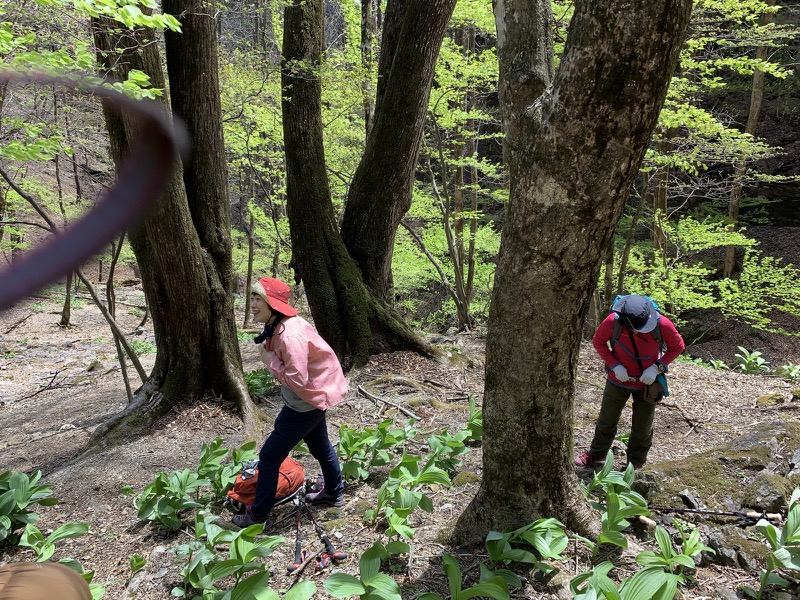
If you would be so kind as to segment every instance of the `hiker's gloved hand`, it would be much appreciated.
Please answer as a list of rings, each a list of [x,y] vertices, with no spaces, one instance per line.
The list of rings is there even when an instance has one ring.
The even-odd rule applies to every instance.
[[[630,378],[625,367],[621,364],[617,364],[612,370],[617,380],[621,382],[626,382],[630,381]]]
[[[646,385],[651,385],[655,380],[659,373],[659,369],[657,364],[653,364],[644,371],[639,380]]]

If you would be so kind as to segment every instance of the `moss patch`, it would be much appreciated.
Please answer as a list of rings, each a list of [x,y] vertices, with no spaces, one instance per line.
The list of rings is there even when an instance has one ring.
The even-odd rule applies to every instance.
[[[648,488],[646,495],[651,505],[675,505],[681,491],[687,488],[701,500],[709,510],[730,510],[724,503],[725,498],[731,498],[737,501],[744,501],[743,494],[746,481],[752,478],[755,472],[760,472],[775,459],[767,443],[757,443],[759,439],[774,436],[786,447],[797,447],[800,443],[800,423],[784,423],[778,432],[771,424],[765,424],[763,430],[752,433],[748,436],[754,443],[743,444],[742,439],[733,440],[730,444],[676,461],[652,464],[652,470],[658,473],[656,486],[642,482]]]
[[[781,394],[773,393],[763,395],[757,398],[755,402],[755,406],[760,408],[773,406],[784,403],[784,398]]]
[[[459,472],[453,479],[452,482],[455,487],[459,487],[473,483],[480,482],[480,477],[476,474],[468,471]]]

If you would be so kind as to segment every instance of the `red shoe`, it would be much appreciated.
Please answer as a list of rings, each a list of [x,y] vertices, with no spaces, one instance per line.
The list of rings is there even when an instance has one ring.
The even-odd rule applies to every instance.
[[[587,468],[591,468],[595,466],[602,465],[604,461],[604,459],[595,455],[588,450],[587,450],[575,457],[574,462],[575,465],[580,467]]]

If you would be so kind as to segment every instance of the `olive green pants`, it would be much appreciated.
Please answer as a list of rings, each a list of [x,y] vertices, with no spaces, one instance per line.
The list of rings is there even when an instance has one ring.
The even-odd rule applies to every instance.
[[[647,459],[647,455],[652,444],[654,425],[655,404],[649,404],[643,400],[643,390],[630,390],[617,385],[607,380],[603,395],[602,405],[596,424],[594,436],[590,448],[592,455],[598,457],[605,457],[617,434],[618,423],[622,412],[629,397],[633,396],[632,424],[627,453],[628,461],[637,465],[643,465]]]

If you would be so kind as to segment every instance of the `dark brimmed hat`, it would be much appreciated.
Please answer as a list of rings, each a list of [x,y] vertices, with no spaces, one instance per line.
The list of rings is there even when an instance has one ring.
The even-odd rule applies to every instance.
[[[290,287],[285,283],[278,279],[268,277],[264,277],[252,285],[251,292],[256,294],[265,300],[272,309],[288,317],[297,315],[297,310],[288,304],[290,292]]]
[[[657,326],[658,320],[658,316],[651,302],[646,298],[640,295],[628,295],[617,300],[612,307],[612,311],[618,314],[623,323],[631,327],[640,333],[649,333]]]

